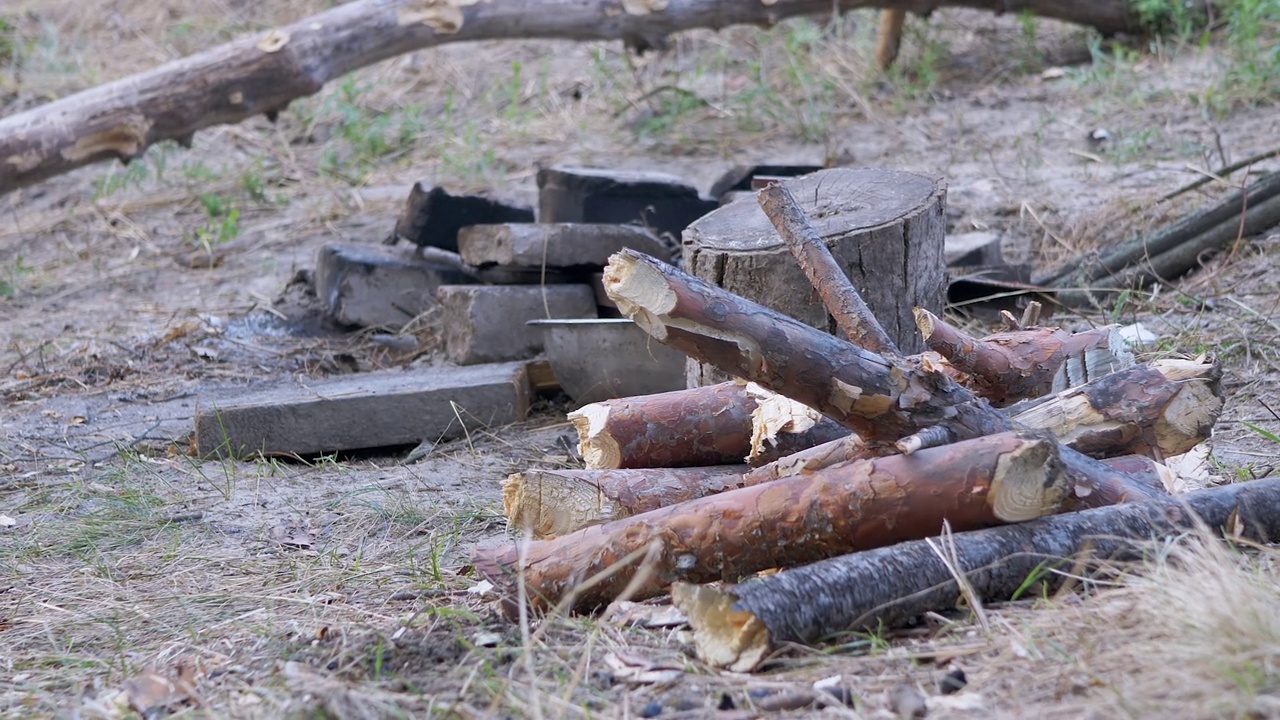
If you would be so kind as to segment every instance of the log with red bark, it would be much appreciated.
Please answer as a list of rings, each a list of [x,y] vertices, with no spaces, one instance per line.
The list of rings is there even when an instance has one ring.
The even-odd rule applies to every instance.
[[[1052,439],[1003,433],[915,453],[842,464],[816,472],[725,492],[542,541],[495,549],[479,548],[473,556],[474,566],[498,587],[510,617],[519,610],[517,583],[521,578],[533,609],[591,610],[608,604],[626,590],[632,599],[656,596],[675,581],[696,582],[738,578],[771,567],[784,567],[933,534],[947,521],[955,528],[969,529],[1027,520],[1055,512],[1069,489],[1069,478]],[[628,558],[648,558],[646,563],[623,562]]]
[[[756,423],[762,407],[744,383],[727,383],[643,396],[615,399],[586,405],[568,415],[579,435],[579,450],[587,469],[686,467],[742,463],[750,456],[752,464],[760,464],[848,433],[839,426],[814,414],[808,418],[785,418],[767,433]]]
[[[0,195],[94,162],[115,159],[130,162],[158,141],[169,139],[189,144],[195,131],[264,114],[271,118],[292,100],[314,94],[327,83],[354,70],[411,51],[460,41],[549,38],[584,40],[621,39],[638,48],[660,44],[669,33],[699,27],[719,28],[735,24],[770,25],[788,17],[884,5],[918,11],[937,6],[936,0],[775,0],[766,3],[731,0],[516,0],[479,2],[472,0],[357,0],[285,26],[264,30],[197,54],[0,119]],[[1030,11],[1115,31],[1135,25],[1126,1],[1116,0],[1064,3],[1054,0],[1032,0],[1020,4]],[[988,0],[962,3],[1001,11],[1008,3]]]
[[[915,312],[916,323],[928,347],[941,355],[971,378],[965,385],[997,407],[1071,388],[1133,364],[1133,358],[1115,328],[1106,327],[1073,334],[1058,328],[1037,328],[992,334],[980,339],[972,337],[926,310],[918,308]]]
[[[1164,498],[1048,517],[1025,523],[956,534],[841,556],[724,588],[677,583],[673,588],[673,602],[689,616],[698,655],[705,663],[747,672],[783,643],[813,643],[851,631],[874,631],[901,626],[928,612],[948,612],[963,598],[955,575],[963,576],[970,592],[981,602],[1015,599],[1039,578],[1051,584],[1069,574],[1076,576],[1094,560],[1105,563],[1138,558],[1156,542],[1193,534],[1197,527],[1261,542],[1280,541],[1280,479],[1266,479],[1193,492],[1178,498]]]

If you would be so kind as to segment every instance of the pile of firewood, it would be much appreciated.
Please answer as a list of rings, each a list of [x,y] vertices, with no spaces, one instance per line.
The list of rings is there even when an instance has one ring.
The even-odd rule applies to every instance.
[[[1034,306],[1021,320],[1005,314],[1008,331],[975,340],[924,310],[916,320],[930,350],[910,357],[899,353],[783,185],[772,185],[758,194],[764,209],[847,339],[825,333],[630,250],[614,255],[605,273],[606,290],[622,311],[657,340],[744,381],[596,403],[570,415],[580,435],[585,471],[526,471],[507,480],[508,518],[527,538],[504,548],[477,548],[474,564],[501,592],[506,613],[592,611],[621,599],[640,600],[670,593],[693,625],[699,653],[707,661],[745,671],[755,666],[778,642],[820,640],[831,632],[904,623],[928,611],[955,608],[958,598],[1009,598],[1087,547],[1107,557],[1125,553],[1124,538],[1147,538],[1200,517],[1213,528],[1275,538],[1280,514],[1255,511],[1280,499],[1280,485],[1266,480],[1170,498],[1170,473],[1159,461],[1185,452],[1207,438],[1223,405],[1218,364],[1209,358],[1163,359],[1137,365],[1112,327],[1074,334],[1037,326]]]

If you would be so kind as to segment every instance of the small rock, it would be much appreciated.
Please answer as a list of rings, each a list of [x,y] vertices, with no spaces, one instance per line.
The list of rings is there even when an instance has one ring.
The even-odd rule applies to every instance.
[[[927,712],[926,698],[915,687],[908,685],[900,685],[891,692],[890,699],[890,705],[894,712],[901,718],[924,718]]]
[[[952,694],[964,688],[967,684],[967,679],[963,669],[957,668],[950,671],[939,680],[939,692],[944,695]]]
[[[644,706],[640,713],[641,718],[651,718],[659,716],[664,711],[661,702],[653,701]]]

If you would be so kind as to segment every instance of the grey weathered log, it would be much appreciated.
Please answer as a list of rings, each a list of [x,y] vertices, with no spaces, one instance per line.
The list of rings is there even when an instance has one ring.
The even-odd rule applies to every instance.
[[[1034,283],[1062,289],[1054,297],[1065,304],[1080,304],[1089,302],[1092,288],[1102,293],[1145,285],[1154,280],[1170,279],[1195,268],[1202,253],[1225,247],[1237,238],[1262,232],[1280,222],[1280,173],[1270,173],[1248,187],[1235,192],[1222,200],[1149,235],[1139,235],[1100,254],[1080,256]]]
[[[887,339],[905,354],[924,350],[914,321],[913,308],[922,307],[940,313],[945,302],[944,215],[945,187],[940,180],[906,172],[875,169],[836,168],[781,182],[783,187],[795,197],[817,236],[825,243],[836,265],[824,269],[843,271],[883,329],[879,339],[870,337],[872,351]],[[684,233],[684,266],[693,276],[832,334],[839,328],[798,262],[759,203],[737,202],[722,207],[693,223]],[[724,376],[705,364],[689,363],[689,385],[711,384]]]
[[[0,120],[0,194],[104,159],[132,160],[157,141],[168,139],[189,143],[195,131],[264,114],[272,117],[294,99],[315,94],[327,83],[354,70],[411,51],[460,41],[548,38],[580,40],[624,39],[634,46],[650,46],[672,32],[701,27],[720,28],[736,24],[770,25],[790,16],[830,13],[864,7],[893,6],[921,13],[943,3],[932,0],[779,0],[771,3],[730,0],[532,0],[358,0],[285,26],[260,32],[132,76],[126,77]],[[1135,23],[1126,1],[1111,0],[1065,3],[1055,0],[957,0],[955,4],[1005,11],[1023,10],[1090,25],[1107,32],[1129,29]]]
[[[676,604],[689,613],[699,654],[706,662],[749,671],[778,644],[797,641],[811,643],[849,631],[901,626],[927,612],[954,609],[961,594],[953,573],[934,548],[956,557],[956,567],[980,599],[989,602],[1014,598],[1037,575],[1053,583],[1055,567],[1079,574],[1075,563],[1139,558],[1150,540],[1181,534],[1194,527],[1197,518],[1213,532],[1227,532],[1265,543],[1280,540],[1280,479],[1266,479],[1195,492],[1178,498],[1164,498],[1048,517],[1024,523],[956,534],[948,539],[921,540],[833,558],[726,588],[678,584],[672,589]]]

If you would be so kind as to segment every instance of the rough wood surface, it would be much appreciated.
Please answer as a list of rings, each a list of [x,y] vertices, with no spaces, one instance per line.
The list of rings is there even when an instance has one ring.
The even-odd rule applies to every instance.
[[[535,223],[529,222],[476,225],[460,229],[458,237],[459,252],[464,262],[474,266],[486,265],[571,268],[581,267],[602,268],[613,253],[627,247],[656,257],[667,251],[665,244],[643,227],[626,225],[583,223]]]
[[[742,486],[742,477],[750,467],[743,465],[726,465],[713,467],[592,470],[531,470],[510,475],[503,486],[504,508],[509,527],[519,530],[530,530],[534,539],[548,539],[587,527],[635,515]]]
[[[798,199],[816,234],[824,241],[841,272],[850,280],[893,344],[907,354],[923,349],[911,311],[918,306],[940,314],[945,301],[944,216],[945,188],[938,179],[900,171],[838,168],[783,181],[782,186]],[[696,277],[824,331],[835,333],[839,327],[811,287],[806,275],[758,203],[736,202],[722,207],[694,222],[684,233],[684,267]],[[690,364],[690,386],[717,381],[723,376],[712,368]]]
[[[1059,328],[1037,328],[998,333],[980,339],[972,337],[925,309],[919,307],[915,312],[916,323],[927,346],[947,359],[954,366],[972,377],[963,384],[998,407],[1068,389],[1134,364],[1133,356],[1114,327],[1098,328],[1078,333],[1069,333]]]
[[[798,432],[785,428],[778,429],[775,442],[765,444],[757,452],[753,442],[757,401],[743,384],[727,382],[721,384],[638,397],[623,398],[586,405],[568,415],[579,435],[579,451],[587,469],[643,468],[707,466],[743,463],[750,455],[754,464],[760,464],[842,435],[841,429],[826,421]]]
[[[195,447],[199,456],[253,457],[258,454],[308,455],[317,453],[412,444],[460,437],[470,428],[498,426],[522,419],[528,411],[530,390],[524,362],[459,367],[443,367],[404,371],[369,373],[307,383],[295,383],[247,392],[242,398],[198,406],[195,421]]]
[[[509,617],[518,612],[516,578],[522,578],[532,607],[544,610],[564,603],[569,609],[590,610],[610,603],[627,588],[633,600],[655,596],[675,581],[698,582],[738,578],[767,568],[793,566],[861,548],[876,547],[934,534],[946,519],[952,527],[969,529],[1026,520],[1055,512],[1068,490],[1068,481],[1054,442],[1004,433],[906,455],[836,465],[821,471],[721,493],[546,540],[502,548],[479,548],[472,558],[477,569],[498,587]],[[624,559],[648,557],[642,568]]]
[[[847,426],[869,442],[894,442],[899,448],[926,433],[931,435],[928,446],[1010,430],[1013,421],[919,358],[890,358],[878,355],[690,276],[668,265],[627,250],[614,256],[605,272],[605,288],[621,310],[654,338],[691,356],[804,404]],[[1084,487],[1132,486],[1135,496],[1149,491],[1121,474],[1070,448],[1063,448],[1062,456],[1076,485]]]
[[[1085,454],[1096,456],[1131,454],[1148,455],[1158,460],[1186,452],[1208,437],[1224,405],[1221,383],[1221,365],[1205,358],[1190,360],[1167,358],[1113,373],[1050,397],[1034,400],[1014,407],[1018,424],[1049,430],[1062,442]]]
[[[951,538],[920,540],[830,559],[729,587],[696,586],[679,583],[673,588],[673,601],[689,615],[698,654],[705,662],[739,671],[750,671],[777,645],[790,642],[816,643],[845,632],[901,626],[929,611],[944,612],[955,608],[961,595],[952,570],[937,551],[955,558],[954,564],[981,601],[1007,600],[1024,590],[1029,578],[1043,575],[1051,583],[1054,576],[1045,569],[1073,570],[1079,561],[1136,559],[1152,541],[1188,532],[1197,517],[1214,533],[1227,529],[1255,541],[1280,541],[1280,479],[1267,479],[1194,492],[1179,498],[1165,498],[1043,518],[1028,523],[955,534]]]

